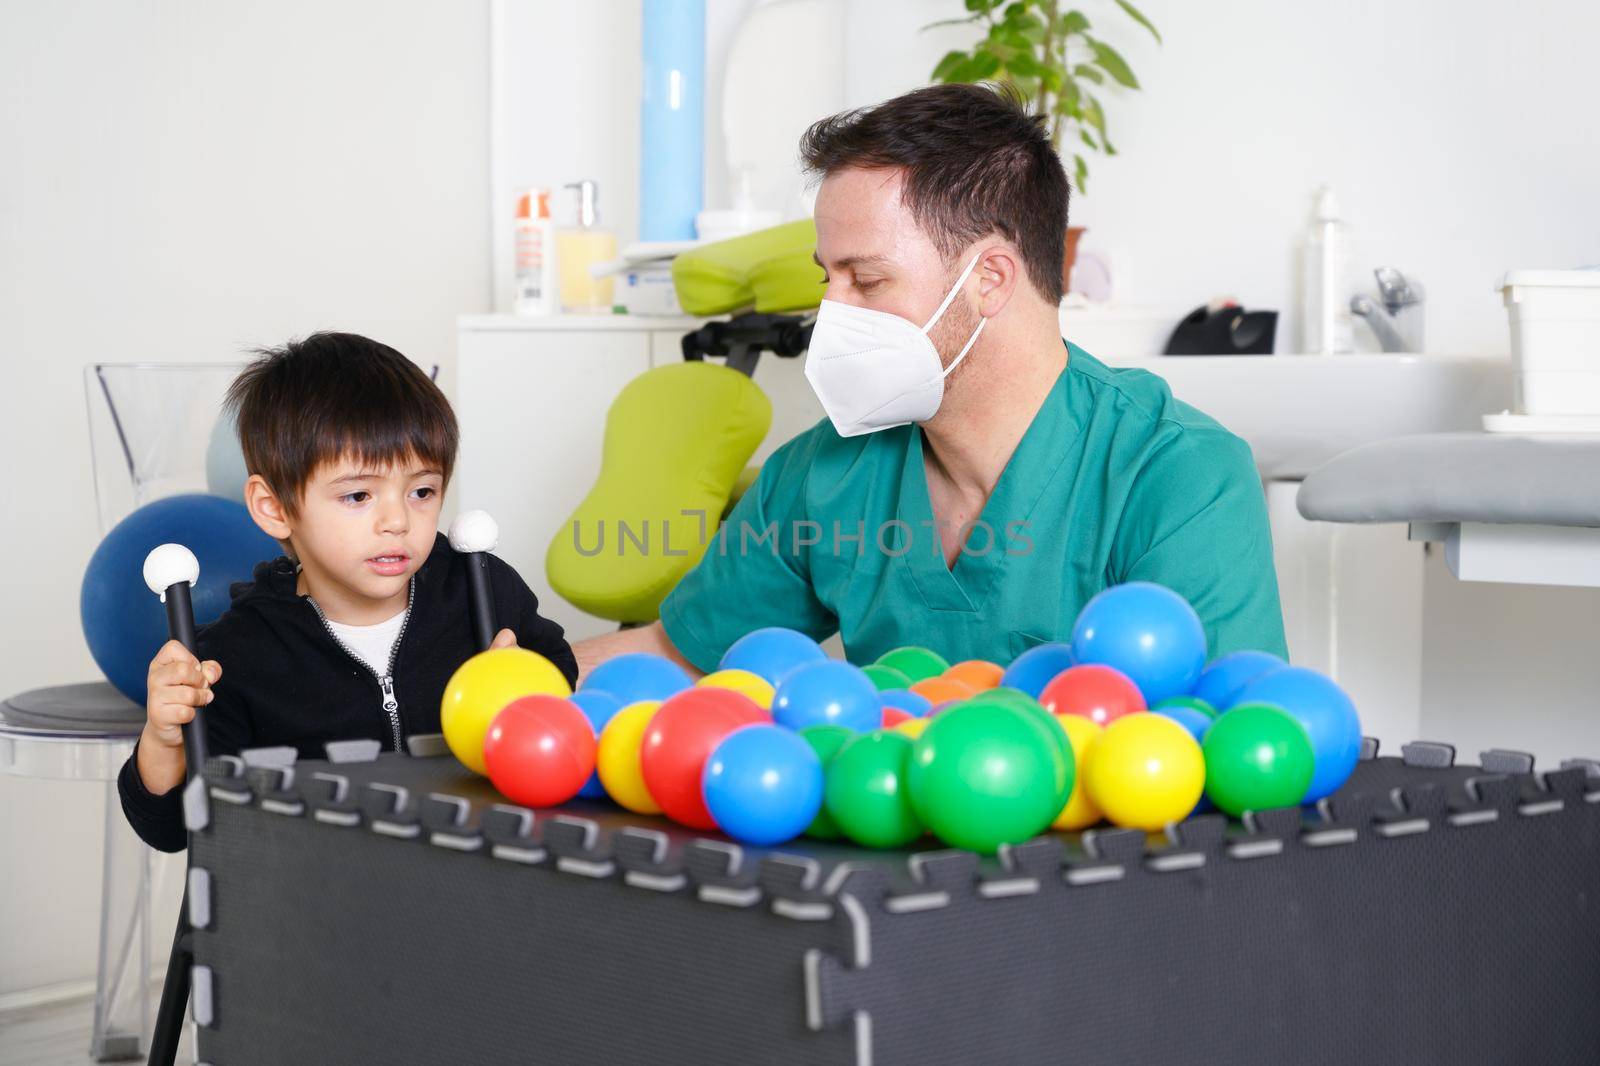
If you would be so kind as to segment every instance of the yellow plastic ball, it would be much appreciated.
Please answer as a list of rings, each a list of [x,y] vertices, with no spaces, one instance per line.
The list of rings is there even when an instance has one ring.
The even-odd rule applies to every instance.
[[[482,744],[494,718],[510,702],[528,695],[548,695],[564,698],[572,695],[572,689],[561,671],[542,655],[525,649],[510,647],[485,651],[471,657],[456,670],[445,687],[440,712],[441,729],[450,750],[468,768],[481,775],[486,775]]]
[[[1205,764],[1201,748],[1187,729],[1171,718],[1147,712],[1127,715],[1108,723],[1094,746],[1085,777],[1089,798],[1115,825],[1153,832],[1188,816],[1201,798],[1205,779]]]
[[[892,727],[892,731],[900,733],[914,740],[920,737],[929,725],[931,719],[927,717],[913,717],[898,723]]]
[[[661,811],[644,783],[640,762],[640,752],[644,734],[662,701],[647,700],[628,705],[614,715],[602,730],[597,746],[596,767],[602,785],[612,800],[628,810],[641,814],[657,814]]]
[[[1102,820],[1102,813],[1089,797],[1085,783],[1087,768],[1093,756],[1093,750],[1103,730],[1099,724],[1084,716],[1063,714],[1053,716],[1067,735],[1075,757],[1076,774],[1072,794],[1051,826],[1058,830],[1076,831],[1089,827]]]
[[[743,694],[763,709],[770,710],[775,690],[773,685],[764,678],[752,672],[739,669],[728,669],[714,672],[700,679],[696,684],[701,686],[725,688]]]

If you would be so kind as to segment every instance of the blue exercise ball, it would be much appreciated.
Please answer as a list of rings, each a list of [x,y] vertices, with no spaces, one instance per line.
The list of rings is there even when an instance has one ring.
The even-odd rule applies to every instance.
[[[1129,582],[1106,589],[1092,598],[1080,612],[1073,630],[1072,652],[1079,664],[1104,664],[1120,671],[1136,683],[1149,707],[1173,696],[1188,694],[1197,682],[1206,662],[1207,643],[1203,625],[1195,611],[1180,594],[1152,582]]]
[[[733,731],[712,750],[702,775],[703,796],[709,813],[722,831],[744,843],[759,846],[777,845],[798,836],[817,818],[824,798],[824,774],[821,760],[809,741],[799,733],[771,724],[751,724]]]
[[[572,694],[570,701],[580,709],[589,721],[597,739],[608,722],[624,705],[620,699],[611,693],[596,689],[586,689]],[[592,773],[577,795],[583,798],[603,798],[607,795],[596,771]]]
[[[890,689],[880,691],[878,695],[881,703],[884,707],[894,707],[914,717],[925,717],[932,709],[932,700],[908,689]]]
[[[1204,670],[1191,694],[1209,703],[1220,712],[1229,709],[1237,702],[1235,697],[1246,684],[1269,671],[1284,668],[1287,664],[1277,656],[1262,651],[1242,650],[1221,656],[1211,662]]]
[[[1311,669],[1291,666],[1266,673],[1249,683],[1237,694],[1236,704],[1265,703],[1279,706],[1303,726],[1310,737],[1315,759],[1312,781],[1304,798],[1304,803],[1312,803],[1336,791],[1349,777],[1359,760],[1362,736],[1358,714],[1349,696],[1331,679]]]
[[[80,590],[80,619],[91,654],[108,680],[121,692],[142,706],[146,701],[146,683],[150,662],[169,636],[164,606],[143,582],[143,566],[146,555],[157,546],[173,541],[191,549],[199,562],[199,579],[191,594],[196,624],[201,627],[217,619],[230,604],[229,586],[251,578],[255,564],[281,555],[279,544],[257,527],[242,504],[210,495],[194,494],[166,497],[140,507],[117,524],[99,544],[87,565]]]
[[[208,441],[205,459],[206,482],[208,493],[243,504],[245,486],[248,474],[238,435],[236,421],[230,413],[224,411],[217,419]]]
[[[877,687],[861,669],[846,662],[827,659],[799,666],[787,673],[775,691],[771,708],[773,720],[779,725],[796,731],[812,725],[837,725],[858,732],[870,731],[881,727],[883,706]]]
[[[1017,689],[1036,699],[1051,680],[1077,663],[1070,643],[1052,642],[1036,646],[1018,656],[1003,673],[1000,686]]]
[[[627,653],[603,662],[587,675],[579,687],[579,691],[597,690],[609,693],[625,705],[648,700],[662,701],[693,686],[693,678],[676,663],[661,656],[648,653]]]
[[[776,687],[790,671],[805,663],[828,660],[827,654],[816,641],[798,631],[781,627],[767,627],[755,630],[734,642],[724,654],[719,664],[719,670],[739,669],[758,675]]]

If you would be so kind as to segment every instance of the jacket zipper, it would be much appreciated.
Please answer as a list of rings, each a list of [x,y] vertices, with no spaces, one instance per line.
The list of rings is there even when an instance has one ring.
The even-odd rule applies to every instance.
[[[394,672],[397,656],[407,627],[414,602],[415,582],[414,576],[408,586],[408,599],[406,612],[390,651],[385,673],[380,675],[363,659],[355,654],[335,632],[317,601],[310,595],[305,596],[329,635],[348,656],[374,676],[379,685],[382,698],[382,708],[390,724],[394,751],[398,753],[403,751],[402,733],[397,699],[394,688]]]

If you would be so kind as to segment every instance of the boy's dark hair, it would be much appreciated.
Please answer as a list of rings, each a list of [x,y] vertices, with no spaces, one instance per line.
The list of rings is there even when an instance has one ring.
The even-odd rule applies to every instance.
[[[257,358],[229,386],[223,406],[234,414],[247,470],[264,478],[292,517],[296,512],[308,480],[319,465],[348,456],[365,465],[384,466],[413,456],[439,470],[448,484],[458,448],[458,425],[446,397],[428,375],[395,349],[356,334],[320,332],[275,348],[256,349]]]
[[[1070,187],[1059,157],[1051,143],[1044,116],[1032,114],[1015,89],[952,83],[922,88],[873,106],[837,114],[814,123],[800,140],[800,157],[807,171],[825,176],[843,168],[904,168],[903,198],[912,215],[948,260],[974,240],[996,232],[1018,246],[1032,285],[1052,304],[1062,297],[1062,266]]]

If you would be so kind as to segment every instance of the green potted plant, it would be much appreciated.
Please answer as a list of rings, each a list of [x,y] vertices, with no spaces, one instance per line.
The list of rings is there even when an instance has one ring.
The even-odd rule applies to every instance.
[[[1084,192],[1088,175],[1087,153],[1117,154],[1108,134],[1105,109],[1094,90],[1111,83],[1136,91],[1141,85],[1121,53],[1094,33],[1090,19],[1078,9],[1062,10],[1061,0],[964,0],[967,16],[933,23],[923,29],[952,24],[976,24],[985,32],[970,49],[948,51],[930,75],[935,83],[994,81],[1009,86],[1034,104],[1035,111],[1048,117],[1052,145],[1064,155],[1063,145],[1069,145],[1075,187]],[[1082,226],[1067,229],[1062,284],[1068,283]],[[1161,42],[1155,25],[1128,0],[1113,0],[1117,7]]]

